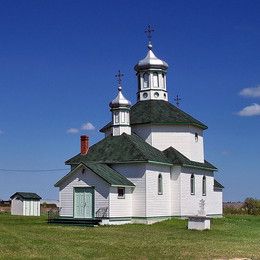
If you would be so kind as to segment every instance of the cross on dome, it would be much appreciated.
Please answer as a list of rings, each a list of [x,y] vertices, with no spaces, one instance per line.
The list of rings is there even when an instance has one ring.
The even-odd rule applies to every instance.
[[[174,102],[175,100],[177,106],[178,108],[181,100],[181,99],[178,94],[177,94],[175,98],[174,97]]]
[[[120,72],[122,71],[118,70],[118,74],[115,75],[116,78],[118,78],[118,90],[121,91],[122,89],[122,84],[121,86],[122,80],[122,76],[123,78],[124,74]]]
[[[152,38],[152,34],[154,31],[154,29],[150,26],[152,25],[148,25],[146,29],[145,30],[146,36],[147,34],[148,42],[148,48],[151,49],[152,49],[152,41],[151,43]]]

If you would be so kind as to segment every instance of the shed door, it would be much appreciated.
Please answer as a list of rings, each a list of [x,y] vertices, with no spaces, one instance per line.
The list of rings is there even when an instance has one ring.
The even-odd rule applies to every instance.
[[[30,216],[31,207],[30,202],[30,200],[25,200],[24,203],[24,215],[26,216]]]
[[[77,218],[93,218],[94,206],[94,188],[90,187],[86,187],[88,188],[74,188],[74,217]]]

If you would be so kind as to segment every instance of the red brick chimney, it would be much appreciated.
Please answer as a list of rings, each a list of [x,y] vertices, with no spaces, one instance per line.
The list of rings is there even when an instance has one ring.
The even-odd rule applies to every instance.
[[[85,135],[82,135],[81,138],[81,153],[82,155],[86,155],[88,153],[89,147],[89,137]]]

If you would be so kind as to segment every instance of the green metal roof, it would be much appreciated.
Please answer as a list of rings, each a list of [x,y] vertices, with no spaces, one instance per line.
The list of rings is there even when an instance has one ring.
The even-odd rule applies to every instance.
[[[119,173],[110,167],[106,164],[102,163],[90,162],[84,162],[86,163],[81,163],[74,169],[66,175],[55,184],[55,187],[57,187],[65,180],[69,177],[73,175],[80,167],[84,166],[91,170],[92,171],[105,181],[112,186],[130,187],[134,187],[135,185],[124,176]]]
[[[185,166],[195,168],[199,168],[203,169],[216,171],[217,169],[216,167],[205,160],[204,159],[204,163],[203,163],[192,161],[185,156],[174,148],[172,147],[170,147],[163,151],[163,153],[172,163],[172,164]]]
[[[198,127],[204,130],[207,129],[207,126],[201,122],[197,120],[191,116],[170,103],[166,101],[160,100],[149,100],[145,101],[140,101],[136,103],[132,108],[131,106],[130,115],[130,121],[131,125],[144,124],[159,124],[180,125],[193,125]],[[103,132],[111,126],[111,121],[99,131]]]
[[[130,135],[124,134],[117,136],[108,136],[92,146],[90,148],[87,154],[83,155],[79,154],[66,161],[65,164],[75,164],[91,162],[97,162],[110,164],[115,163],[138,162],[153,162],[171,164],[171,163],[163,153],[159,150],[153,147],[147,143],[142,139],[134,134]]]
[[[214,179],[214,188],[216,188],[223,189],[224,187],[224,186]]]
[[[42,198],[35,193],[27,192],[17,192],[13,194],[10,198],[12,199],[17,196],[19,196],[24,199],[40,200]]]

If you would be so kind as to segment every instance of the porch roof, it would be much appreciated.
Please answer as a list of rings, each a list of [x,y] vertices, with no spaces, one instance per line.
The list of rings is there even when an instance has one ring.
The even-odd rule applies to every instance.
[[[82,167],[85,167],[89,169],[96,174],[105,181],[112,186],[123,187],[135,187],[135,185],[124,176],[110,167],[106,164],[105,163],[89,162],[81,162],[76,168],[71,171],[61,179],[53,186],[58,187],[59,187],[60,184],[75,173],[78,170]]]

